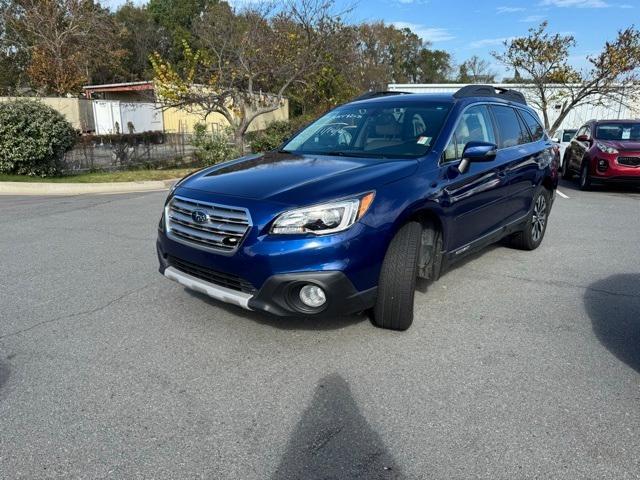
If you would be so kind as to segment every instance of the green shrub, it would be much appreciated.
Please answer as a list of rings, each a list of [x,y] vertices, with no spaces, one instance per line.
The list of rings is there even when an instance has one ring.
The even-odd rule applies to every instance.
[[[281,121],[275,121],[269,124],[265,130],[249,133],[248,138],[252,152],[262,152],[276,149],[289,137],[303,126],[311,121],[311,117],[301,116],[291,120]]]
[[[262,152],[275,149],[282,144],[285,139],[292,133],[292,124],[288,121],[274,121],[268,125],[266,129],[258,132],[251,132],[248,136],[252,152]]]
[[[0,104],[0,173],[46,177],[60,173],[65,152],[72,148],[77,138],[77,134],[71,125],[60,113],[48,106],[36,101],[22,100],[17,100]]]
[[[228,130],[209,132],[205,124],[196,124],[194,127],[194,135],[191,143],[196,148],[195,155],[198,161],[205,165],[211,165],[231,159],[239,155],[234,145],[230,141],[230,135]]]

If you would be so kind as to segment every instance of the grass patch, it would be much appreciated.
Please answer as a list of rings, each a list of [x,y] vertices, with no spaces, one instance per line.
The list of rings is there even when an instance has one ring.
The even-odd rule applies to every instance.
[[[112,172],[100,172],[44,178],[19,175],[8,175],[0,174],[0,182],[27,182],[50,183],[99,183],[122,182],[165,180],[176,178],[181,178],[196,169],[190,168],[184,168],[182,169],[151,170],[116,171]]]

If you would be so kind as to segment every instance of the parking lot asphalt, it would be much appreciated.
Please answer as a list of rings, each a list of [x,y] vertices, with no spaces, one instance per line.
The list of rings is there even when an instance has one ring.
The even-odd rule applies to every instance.
[[[166,193],[65,197],[0,197],[0,479],[37,478],[398,479],[640,478],[640,192],[627,190],[578,191],[568,183],[559,187],[569,198],[557,197],[543,245],[532,253],[497,245],[447,272],[437,283],[418,285],[415,325],[404,334],[377,329],[363,316],[316,321],[267,317],[222,304],[190,292],[158,275],[154,247],[157,223]]]

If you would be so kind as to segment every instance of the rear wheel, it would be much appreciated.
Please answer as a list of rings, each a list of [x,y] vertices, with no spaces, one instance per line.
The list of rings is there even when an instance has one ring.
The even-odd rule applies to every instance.
[[[581,167],[580,173],[579,184],[579,188],[584,191],[590,190],[591,186],[591,177],[589,171],[589,160],[583,160]]]
[[[545,188],[540,188],[533,200],[533,207],[524,229],[516,234],[512,240],[512,246],[525,250],[534,250],[540,245],[545,235],[550,206],[550,192]]]
[[[396,330],[406,330],[412,325],[415,288],[418,271],[418,263],[422,230],[422,225],[417,222],[409,222],[402,227],[391,241],[383,262],[379,280],[377,300],[372,313],[372,323],[378,327]]]

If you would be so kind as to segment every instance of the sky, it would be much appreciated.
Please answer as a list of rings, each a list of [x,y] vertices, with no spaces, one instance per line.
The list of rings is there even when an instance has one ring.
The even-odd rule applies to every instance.
[[[457,65],[474,54],[491,62],[491,69],[498,74],[499,79],[512,74],[490,56],[490,52],[501,49],[503,41],[512,37],[526,35],[528,29],[547,19],[550,31],[574,35],[577,45],[571,52],[570,62],[575,68],[584,69],[588,67],[587,56],[599,52],[606,41],[615,39],[617,31],[633,24],[640,28],[640,0],[336,0],[339,8],[353,7],[345,19],[350,22],[383,20],[399,27],[409,27],[435,48],[449,51]],[[115,8],[126,0],[102,0],[102,4]],[[237,6],[252,0],[231,0]],[[136,0],[136,4],[142,4],[145,0]]]

